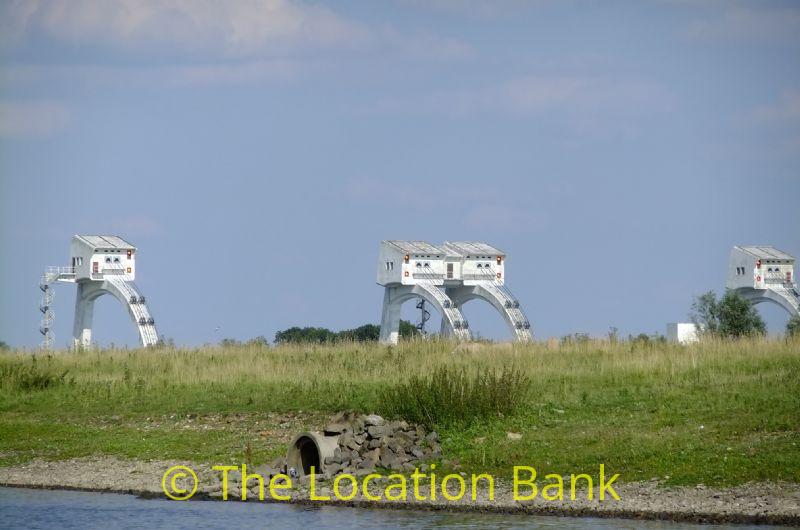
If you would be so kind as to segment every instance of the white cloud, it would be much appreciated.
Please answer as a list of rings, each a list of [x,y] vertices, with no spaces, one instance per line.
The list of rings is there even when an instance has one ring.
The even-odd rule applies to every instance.
[[[58,102],[50,101],[17,101],[13,102],[0,102],[0,137],[13,138],[39,138],[48,136],[62,129],[69,121],[70,113],[66,106]]]
[[[716,15],[702,20],[697,20],[690,25],[687,32],[690,37],[694,38],[718,40],[741,40],[765,43],[797,42],[797,37],[800,33],[800,9],[793,7],[787,7],[773,8],[766,5],[762,5],[755,8],[751,8],[738,6],[726,8]],[[725,6],[732,5],[726,2]]]
[[[187,50],[212,50],[233,55],[267,51],[272,49],[355,44],[365,37],[366,31],[361,25],[340,16],[323,6],[309,5],[283,0],[31,0],[13,2],[1,8],[0,18],[6,21],[0,29],[16,39],[38,32],[59,40],[82,43],[100,43],[127,48],[156,48],[162,50],[165,44]]]

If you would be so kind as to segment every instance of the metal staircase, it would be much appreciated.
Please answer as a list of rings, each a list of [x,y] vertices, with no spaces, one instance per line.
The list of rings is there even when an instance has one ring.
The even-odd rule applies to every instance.
[[[118,291],[127,302],[128,308],[138,329],[143,346],[151,346],[157,344],[159,339],[155,325],[155,321],[151,315],[147,307],[145,298],[138,289],[134,282],[125,280],[120,276],[112,275],[106,277],[105,280]]]
[[[486,290],[494,297],[501,302],[513,325],[515,334],[519,340],[532,340],[531,326],[529,321],[521,308],[519,303],[507,287],[502,282],[498,281],[496,274],[492,268],[487,267],[482,274],[482,278],[479,285]]]
[[[45,349],[50,349],[54,341],[53,327],[54,319],[54,313],[52,309],[54,298],[53,284],[56,282],[75,282],[75,272],[74,267],[54,267],[52,266],[47,268],[41,277],[39,287],[43,294],[40,300],[39,309],[42,314],[39,330],[43,337],[41,347]]]
[[[774,292],[786,300],[790,306],[794,309],[795,314],[800,315],[800,291],[797,285],[790,281],[782,280],[784,281],[767,282],[767,289]]]

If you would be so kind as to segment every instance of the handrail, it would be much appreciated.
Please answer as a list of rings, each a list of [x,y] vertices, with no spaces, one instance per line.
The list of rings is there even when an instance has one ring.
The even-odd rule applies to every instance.
[[[64,274],[70,274],[75,275],[75,267],[69,266],[48,266],[46,272],[48,274],[55,274],[59,275]]]

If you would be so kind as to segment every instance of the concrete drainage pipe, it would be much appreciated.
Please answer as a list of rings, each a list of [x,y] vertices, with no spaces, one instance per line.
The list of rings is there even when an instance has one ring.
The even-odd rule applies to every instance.
[[[288,450],[287,457],[287,468],[293,468],[301,475],[307,475],[311,473],[311,467],[315,467],[315,474],[321,474],[325,472],[327,467],[325,463],[326,458],[333,456],[335,450],[338,446],[339,434],[327,436],[320,432],[304,432],[295,437]]]

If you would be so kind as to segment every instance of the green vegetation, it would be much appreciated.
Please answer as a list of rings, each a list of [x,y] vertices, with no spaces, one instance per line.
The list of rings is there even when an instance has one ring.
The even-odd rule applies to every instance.
[[[688,347],[656,341],[588,340],[523,345],[406,341],[392,348],[371,343],[293,344],[271,347],[258,343],[194,349],[95,350],[44,355],[12,350],[0,355],[0,464],[20,463],[37,457],[55,460],[99,454],[148,459],[181,459],[213,463],[265,462],[284,452],[290,437],[303,428],[320,428],[327,415],[344,409],[407,416],[436,426],[448,466],[467,471],[483,471],[509,476],[513,465],[534,465],[540,473],[571,473],[595,469],[600,462],[627,481],[658,478],[672,484],[724,485],[767,480],[800,481],[800,343],[797,338],[776,340],[755,337],[729,341],[710,339]],[[521,440],[508,437],[507,432],[521,433]]]
[[[335,332],[329,329],[320,327],[293,327],[276,332],[274,343],[277,345],[295,343],[314,344],[330,344],[340,342],[377,342],[380,334],[380,325],[366,324],[356,328]],[[407,338],[418,336],[419,332],[413,324],[401,319],[399,331],[400,336]]]
[[[792,338],[796,337],[800,337],[800,317],[794,316],[788,320],[786,327],[786,336]]]
[[[720,301],[712,290],[697,297],[692,306],[691,320],[699,326],[703,334],[713,336],[725,338],[736,338],[759,335],[764,335],[766,331],[766,325],[753,305],[736,292],[728,290]]]
[[[504,366],[501,371],[487,370],[469,375],[465,368],[455,369],[440,365],[429,377],[413,375],[407,382],[392,386],[383,394],[379,408],[390,415],[424,425],[431,429],[452,426],[464,427],[474,423],[486,422],[516,413],[523,403],[530,383],[529,378],[516,368]]]

